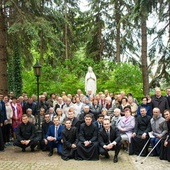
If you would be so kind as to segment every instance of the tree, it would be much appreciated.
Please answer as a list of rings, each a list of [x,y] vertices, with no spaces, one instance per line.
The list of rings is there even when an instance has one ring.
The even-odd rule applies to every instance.
[[[147,52],[147,44],[148,46],[147,39],[147,26],[146,22],[148,18],[149,13],[153,11],[152,10],[155,6],[156,5],[156,1],[155,0],[151,1],[145,0],[136,0],[135,2],[134,13],[133,13],[136,23],[140,22],[141,34],[141,56],[142,70],[143,88],[143,94],[145,95],[149,94],[149,80],[148,73]]]
[[[14,73],[13,71],[14,83],[13,81],[14,85],[14,92],[17,97],[19,97],[21,95],[22,91],[22,81],[21,68],[21,64],[20,49],[20,45],[17,39],[17,35],[15,40],[14,47],[14,51],[13,64],[14,70],[13,68]]]
[[[7,85],[7,61],[6,44],[6,34],[5,17],[5,11],[4,4],[5,6],[5,1],[1,0],[0,3],[0,93],[5,94],[3,95],[7,94],[7,88],[8,90]]]

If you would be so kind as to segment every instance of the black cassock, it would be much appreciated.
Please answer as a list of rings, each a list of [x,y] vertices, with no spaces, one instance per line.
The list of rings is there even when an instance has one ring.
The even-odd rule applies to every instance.
[[[141,115],[137,117],[135,126],[134,131],[136,134],[137,135],[133,138],[131,138],[130,148],[129,149],[129,153],[130,155],[134,154],[139,155],[139,154],[143,148],[149,138],[148,133],[149,132],[151,131],[151,127],[150,122],[151,117],[147,115],[143,117]],[[142,154],[144,156],[146,156],[148,153],[149,142],[148,144],[144,150]],[[146,139],[142,139],[141,137],[145,132],[147,135]]]
[[[63,145],[62,150],[62,159],[66,160],[71,158],[75,158],[75,160],[77,155],[76,152],[77,149],[75,148],[71,148],[71,145],[74,144],[77,146],[78,138],[77,129],[76,127],[72,127],[69,129],[64,128],[62,132]]]
[[[79,157],[84,160],[97,160],[99,159],[98,148],[97,133],[98,133],[96,125],[95,126],[92,122],[92,124],[88,126],[85,123],[81,124],[79,134],[79,141],[77,147],[77,152]],[[91,143],[87,146],[84,145],[85,140],[86,141],[90,141]]]
[[[0,125],[0,151],[3,151],[4,149],[4,143],[3,138],[2,129]],[[3,122],[3,118],[1,112],[0,113],[0,124],[4,123]]]
[[[168,129],[168,134],[166,139],[168,142],[168,146],[166,147],[164,147],[164,143],[165,139],[161,141],[160,156],[159,156],[161,160],[168,160],[170,163],[170,119],[167,123]]]

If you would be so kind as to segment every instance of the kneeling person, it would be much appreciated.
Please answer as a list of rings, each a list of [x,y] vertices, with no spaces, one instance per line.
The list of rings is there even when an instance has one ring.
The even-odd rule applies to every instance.
[[[97,160],[99,159],[98,150],[97,131],[97,127],[92,122],[92,118],[91,114],[86,114],[84,120],[85,118],[85,123],[82,123],[80,127],[79,136],[79,141],[77,147],[78,159],[87,160]]]
[[[103,122],[103,124],[104,128],[99,131],[99,142],[100,148],[99,146],[99,151],[101,155],[105,155],[106,158],[109,158],[110,157],[108,153],[109,150],[115,150],[115,155],[113,161],[114,163],[118,162],[118,155],[120,151],[121,147],[121,137],[118,130],[117,129],[112,127],[109,119],[105,118]]]
[[[77,153],[76,155],[77,151],[76,152],[77,148],[77,144],[78,140],[77,133],[77,129],[78,128],[70,126],[72,125],[72,124],[70,119],[66,119],[65,123],[65,127],[63,131],[62,132],[62,137],[63,143],[62,154],[61,158],[64,160],[69,160],[71,158],[75,158],[76,160]]]
[[[23,152],[25,152],[26,147],[30,146],[32,152],[33,151],[34,151],[35,146],[37,145],[37,141],[35,139],[35,128],[34,124],[30,123],[29,120],[28,116],[25,114],[23,114],[22,117],[22,123],[18,126],[16,134],[16,140],[15,140],[13,145],[16,146],[17,146],[21,147]]]

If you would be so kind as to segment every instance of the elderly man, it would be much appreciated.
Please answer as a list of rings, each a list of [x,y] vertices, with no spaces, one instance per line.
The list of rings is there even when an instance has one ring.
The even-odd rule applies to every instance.
[[[27,115],[25,114],[23,114],[22,117],[22,122],[18,127],[16,133],[16,137],[17,137],[13,144],[14,146],[18,146],[22,148],[22,152],[26,152],[25,151],[28,146],[30,146],[32,153],[34,150],[34,149],[38,142],[35,139],[36,135],[35,137],[35,125],[29,122],[29,119]]]
[[[99,151],[101,155],[105,155],[106,158],[109,158],[110,157],[108,153],[109,150],[113,150],[114,148],[115,152],[115,155],[113,161],[114,163],[118,162],[118,155],[121,148],[121,137],[118,130],[115,128],[111,127],[111,124],[109,119],[105,118],[103,122],[103,124],[104,128],[99,131],[99,145],[100,143]]]
[[[150,140],[151,146],[154,147],[160,139],[164,138],[167,132],[168,132],[167,127],[167,125],[165,119],[163,118],[159,108],[154,108],[153,111],[153,116],[150,122],[151,122],[152,134],[153,135]],[[160,152],[160,142],[153,151],[152,154],[152,156],[159,156]]]
[[[94,116],[91,112],[90,109],[91,108],[87,105],[86,104],[83,108],[83,110],[80,115],[79,118],[79,120],[82,124],[84,121],[84,119],[85,115],[90,114],[91,114],[92,117],[92,121],[95,121]]]
[[[132,135],[130,147],[129,155],[133,155],[134,154],[138,155],[141,151],[147,141],[149,137],[148,134],[151,130],[151,128],[150,121],[151,117],[147,115],[147,111],[145,107],[141,107],[140,110],[140,115],[136,118],[136,122],[133,134]],[[148,146],[150,145],[147,145],[147,146],[143,152],[142,155],[145,156],[148,154]]]
[[[151,103],[151,109],[158,108],[160,109],[160,113],[163,114],[164,112],[164,110],[169,109],[169,105],[166,97],[162,96],[162,94],[160,88],[155,88],[155,94],[152,98]]]

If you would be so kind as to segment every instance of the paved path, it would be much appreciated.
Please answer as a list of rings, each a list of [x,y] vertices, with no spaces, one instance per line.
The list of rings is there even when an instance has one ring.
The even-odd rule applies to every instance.
[[[21,149],[13,146],[11,146],[6,148],[5,152],[0,152],[0,170],[52,170],[50,169],[57,170],[170,170],[170,163],[166,161],[161,161],[157,158],[149,157],[144,164],[139,163],[142,161],[136,162],[138,163],[135,162],[136,156],[130,156],[126,153],[123,151],[120,152],[119,157],[119,162],[115,164],[115,163],[112,162],[113,157],[113,153],[111,151],[110,154],[111,155],[110,159],[106,159],[101,157],[99,161],[76,161],[74,160],[64,161],[56,154],[55,153],[52,157],[48,157],[48,152],[37,151],[33,153],[32,153],[29,148],[25,153],[21,152]]]

